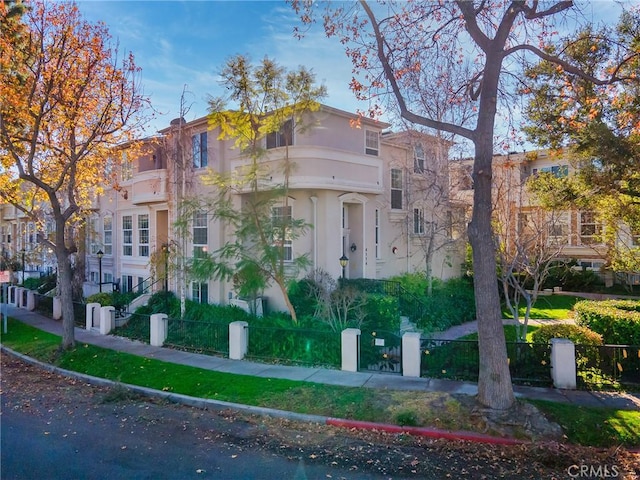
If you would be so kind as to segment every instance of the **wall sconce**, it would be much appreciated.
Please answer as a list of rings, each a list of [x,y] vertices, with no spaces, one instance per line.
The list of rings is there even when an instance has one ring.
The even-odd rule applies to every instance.
[[[392,246],[392,252],[395,256],[396,252],[397,254],[398,248],[394,246],[393,248]]]
[[[355,243],[352,243],[350,247],[350,251],[353,252],[355,252],[357,249],[357,247]]]

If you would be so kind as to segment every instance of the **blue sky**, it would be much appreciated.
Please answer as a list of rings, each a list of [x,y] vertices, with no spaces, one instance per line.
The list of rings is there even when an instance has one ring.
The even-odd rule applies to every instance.
[[[186,84],[186,100],[191,109],[185,118],[191,120],[206,115],[207,97],[224,93],[217,79],[226,59],[236,54],[248,54],[253,61],[259,61],[266,55],[288,69],[294,69],[301,65],[313,70],[317,81],[326,85],[329,95],[323,103],[352,112],[367,106],[358,103],[348,87],[352,75],[350,61],[346,56],[342,45],[335,39],[327,39],[321,25],[316,25],[301,41],[294,38],[293,27],[300,24],[290,5],[282,1],[101,1],[85,0],[77,3],[85,19],[94,22],[99,20],[106,23],[113,37],[118,40],[122,51],[132,51],[142,71],[142,83],[155,108],[161,112],[148,134],[167,126],[170,120],[178,116],[181,93]]]

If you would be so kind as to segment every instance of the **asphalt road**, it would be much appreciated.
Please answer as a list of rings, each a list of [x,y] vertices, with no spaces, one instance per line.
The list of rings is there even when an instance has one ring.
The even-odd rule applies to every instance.
[[[361,479],[381,479],[390,477],[358,471],[351,466],[337,466],[306,462],[307,454],[301,452],[297,455],[290,445],[282,448],[282,454],[262,446],[261,437],[266,427],[240,419],[231,412],[209,412],[171,404],[161,404],[144,399],[116,398],[124,393],[89,386],[45,372],[7,358],[3,354],[1,434],[1,476],[2,480],[65,479],[256,479],[293,480],[338,478]]]

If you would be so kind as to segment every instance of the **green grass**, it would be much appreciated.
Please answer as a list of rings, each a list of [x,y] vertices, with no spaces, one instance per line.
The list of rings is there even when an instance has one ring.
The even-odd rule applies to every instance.
[[[154,360],[81,343],[72,351],[59,351],[60,338],[10,318],[8,333],[2,336],[2,343],[13,350],[66,369],[112,380],[192,396],[313,414],[358,420],[390,423],[412,421],[421,426],[468,430],[475,428],[470,415],[454,397],[445,394],[424,392],[395,392],[362,388],[352,388],[317,384],[306,382],[228,374]],[[546,402],[532,402],[553,417],[564,428],[568,441],[585,445],[602,446],[622,445],[636,446],[640,444],[640,412],[625,411],[610,409],[589,409]]]
[[[572,443],[603,447],[614,446],[620,444],[634,446],[640,446],[640,412],[589,407],[577,408],[573,405],[564,404],[546,401],[530,401],[539,408],[549,418],[559,423]]]
[[[530,313],[530,319],[565,319],[570,317],[570,313],[574,304],[583,298],[565,295],[552,295],[548,296],[539,296]],[[503,318],[513,318],[510,312],[503,306]],[[519,314],[522,319],[525,313],[525,306],[519,307]]]

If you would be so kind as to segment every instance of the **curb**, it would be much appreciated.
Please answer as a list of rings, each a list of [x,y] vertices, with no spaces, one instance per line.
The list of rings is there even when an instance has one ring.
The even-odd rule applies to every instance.
[[[496,437],[473,432],[459,431],[451,431],[422,427],[414,427],[344,419],[308,414],[304,414],[264,407],[253,406],[219,400],[207,399],[163,391],[135,385],[117,382],[64,369],[43,362],[15,351],[10,348],[0,344],[0,352],[9,354],[41,369],[70,378],[79,379],[88,384],[107,387],[118,385],[146,397],[160,399],[174,403],[201,409],[211,409],[220,410],[228,408],[251,414],[267,416],[308,423],[323,424],[342,428],[378,431],[439,439],[480,443],[498,445],[516,445],[529,444],[533,442],[507,437]]]

